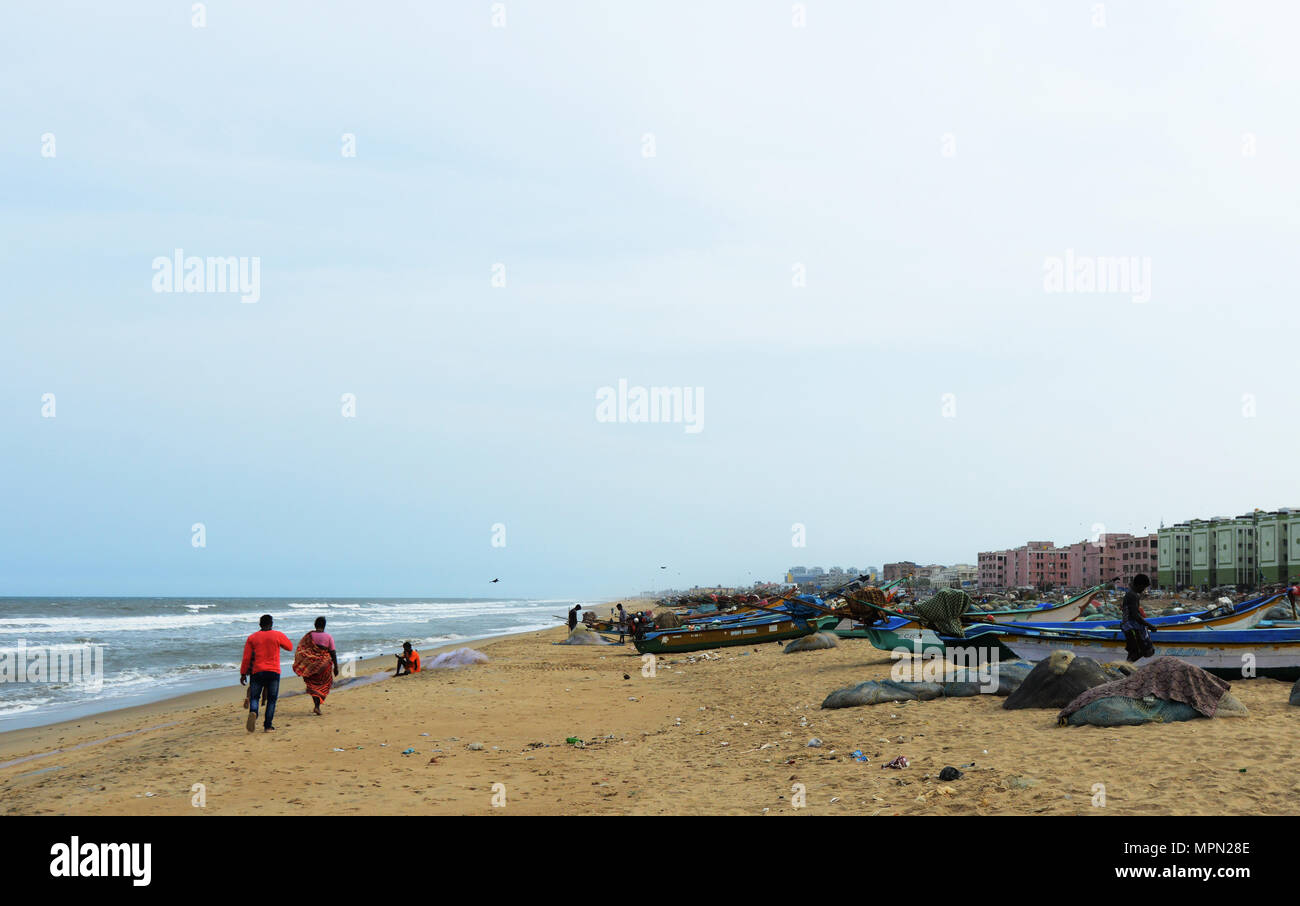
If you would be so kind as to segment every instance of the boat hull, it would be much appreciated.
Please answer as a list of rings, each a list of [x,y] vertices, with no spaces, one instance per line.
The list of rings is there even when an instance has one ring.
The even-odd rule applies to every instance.
[[[1165,631],[1191,632],[1213,630],[1247,630],[1255,628],[1263,619],[1265,613],[1283,596],[1279,594],[1247,602],[1235,613],[1217,617],[1202,617],[1198,614],[1186,614],[1152,618],[1151,622]],[[927,650],[943,645],[937,633],[922,629],[916,621],[894,617],[868,628],[847,625],[847,620],[834,630],[840,637],[873,639],[872,632],[886,650],[921,640]],[[1119,620],[1084,622],[1033,622],[989,621],[1001,626],[1043,630],[1082,631],[1119,630]],[[928,632],[928,636],[921,637],[920,632]]]
[[[808,635],[836,622],[836,618],[827,616],[807,619],[783,618],[763,621],[745,622],[713,628],[695,629],[683,628],[646,633],[645,638],[632,640],[640,653],[666,654],[789,640]]]
[[[1150,635],[1156,656],[1176,657],[1226,679],[1265,677],[1292,681],[1300,678],[1300,632],[1291,629],[1271,630],[1254,629],[1241,631],[1158,631]],[[1018,656],[1033,661],[1045,659],[1054,651],[1062,649],[1103,662],[1128,660],[1122,631],[1104,631],[1085,636],[1023,631],[997,632],[998,640]]]
[[[866,639],[881,650],[937,655],[955,648],[997,650],[1000,658],[1021,658],[1032,661],[1047,659],[1053,651],[1064,649],[1103,663],[1128,660],[1124,634],[1117,629],[1083,629],[1076,624],[1069,629],[989,624],[977,624],[967,627],[967,637],[958,639],[940,635],[909,620],[894,618],[872,627],[836,631],[842,636]],[[1239,630],[1159,630],[1151,635],[1155,656],[1173,656],[1227,679],[1262,677],[1293,681],[1300,678],[1300,631],[1294,628],[1256,629]]]
[[[1026,623],[1051,622],[1074,622],[1098,593],[1101,589],[1093,589],[1056,607],[1048,607],[986,612],[974,611],[970,614],[977,617],[982,621],[1001,623],[1011,622]]]

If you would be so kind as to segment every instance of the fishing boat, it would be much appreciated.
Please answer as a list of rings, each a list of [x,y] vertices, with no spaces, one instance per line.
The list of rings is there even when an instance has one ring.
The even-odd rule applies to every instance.
[[[648,630],[640,637],[634,637],[633,642],[639,653],[665,654],[794,639],[810,634],[835,623],[838,618],[827,615],[805,615],[772,613],[767,615],[747,620],[731,621],[714,625],[707,623],[692,623],[676,629]]]
[[[1058,604],[1054,604],[1045,602],[1034,607],[1024,608],[1013,608],[991,611],[972,611],[969,615],[982,621],[999,623],[1008,622],[1067,622],[1077,620],[1082,612],[1103,589],[1104,585],[1097,585],[1072,598]]]
[[[974,610],[961,614],[963,622],[997,623],[1024,622],[1033,623],[1046,622],[1072,624],[1082,611],[1105,586],[1097,585],[1060,604],[1045,603],[1033,608],[1009,609],[989,612]],[[862,602],[852,602],[850,609],[855,619],[842,620],[833,630],[838,636],[846,638],[872,638],[871,632],[890,631],[895,632],[901,629],[919,629],[922,623],[910,614]],[[879,615],[903,620],[886,619],[885,624],[869,619],[868,615]]]
[[[881,622],[869,625],[853,624],[849,620],[845,620],[831,630],[839,637],[864,639],[882,651],[944,652],[953,642],[961,645],[985,635],[996,640],[996,630],[1000,628],[1000,624],[974,624],[966,628],[968,638],[962,639],[941,635],[933,630],[923,626],[916,620],[901,614],[889,616]]]
[[[846,620],[833,630],[839,637],[868,639],[875,647],[887,650],[920,646],[923,651],[945,650],[945,643],[939,634],[925,627],[917,620],[902,614],[891,614],[882,622],[865,626],[853,624]],[[1259,624],[1269,607],[1282,597],[1280,593],[1260,597],[1239,603],[1229,613],[1216,615],[1217,609],[1181,614],[1152,617],[1148,620],[1163,631],[1195,632],[1199,631],[1250,630]],[[992,631],[999,626],[1046,630],[1092,632],[1098,630],[1119,630],[1120,619],[1086,622],[1064,622],[973,624],[967,627],[967,638],[976,638]]]
[[[1300,632],[1293,628],[1201,631],[1169,628],[1150,634],[1155,656],[1173,656],[1226,679],[1266,677],[1290,681],[1300,679]],[[1103,662],[1127,659],[1125,640],[1120,629],[1062,630],[1003,625],[978,636],[985,644],[996,638],[998,643],[1020,657],[1034,661],[1049,657],[1053,651],[1062,649]],[[960,640],[950,640],[957,644],[967,644]]]
[[[1176,627],[1181,630],[1214,629],[1227,629],[1242,630],[1255,628],[1262,622],[1267,611],[1283,597],[1283,593],[1273,593],[1238,603],[1229,612],[1221,613],[1221,607],[1181,614],[1170,614],[1149,618],[1149,622],[1158,626]],[[1084,627],[1104,626],[1117,628],[1121,621],[1116,619],[1083,623]]]

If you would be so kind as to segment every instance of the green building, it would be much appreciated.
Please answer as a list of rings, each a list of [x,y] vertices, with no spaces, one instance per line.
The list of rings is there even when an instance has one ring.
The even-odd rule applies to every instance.
[[[1191,528],[1186,522],[1170,527],[1162,527],[1157,531],[1158,545],[1158,587],[1172,590],[1192,585],[1191,551],[1192,547]]]
[[[1288,567],[1290,548],[1291,525],[1293,520],[1300,521],[1300,514],[1293,516],[1290,510],[1283,510],[1258,514],[1256,524],[1256,533],[1258,549],[1258,566],[1262,581],[1266,583],[1285,583],[1289,579]],[[1300,560],[1292,561],[1300,565]]]
[[[1300,579],[1300,508],[1281,508],[1273,511],[1257,510],[1234,518],[1194,519],[1158,531],[1158,572],[1161,587],[1209,587],[1232,585],[1253,588],[1262,584],[1284,583],[1293,578]]]
[[[1280,512],[1286,513],[1286,535],[1287,551],[1286,566],[1289,574],[1287,578],[1300,578],[1300,508],[1291,508]]]
[[[1211,523],[1211,534],[1213,539],[1214,585],[1243,585],[1252,587],[1258,583],[1258,571],[1256,525],[1255,514],[1249,514],[1230,519],[1216,520]]]
[[[1216,586],[1213,540],[1211,536],[1211,521],[1195,519],[1187,523],[1190,537],[1191,585],[1196,586]]]

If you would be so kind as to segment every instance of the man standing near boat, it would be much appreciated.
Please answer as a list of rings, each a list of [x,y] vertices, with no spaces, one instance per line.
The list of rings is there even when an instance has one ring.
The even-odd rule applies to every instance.
[[[568,611],[568,616],[567,623],[570,633],[572,633],[576,627],[578,619],[578,611],[582,609],[580,605],[576,605]]]
[[[1296,604],[1297,596],[1300,596],[1300,584],[1293,578],[1286,589],[1286,594],[1291,610],[1293,620],[1297,619]]]
[[[1146,620],[1140,604],[1141,596],[1150,585],[1150,581],[1147,575],[1140,573],[1135,575],[1123,599],[1121,628],[1125,637],[1128,660],[1134,664],[1143,657],[1153,657],[1154,648],[1149,635],[1150,631],[1156,631],[1156,627]]]

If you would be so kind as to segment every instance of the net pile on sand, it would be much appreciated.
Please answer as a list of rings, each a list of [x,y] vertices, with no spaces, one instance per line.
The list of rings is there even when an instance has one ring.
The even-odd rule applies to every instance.
[[[591,630],[580,622],[565,640],[553,644],[562,645],[611,645],[616,644]]]
[[[1229,692],[1231,684],[1175,657],[1164,656],[1153,659],[1140,667],[1130,676],[1086,690],[1064,708],[1058,716],[1058,724],[1065,725],[1125,726],[1153,722],[1172,722],[1207,717],[1246,716],[1246,708]]]
[[[1003,704],[1004,709],[1061,709],[1087,690],[1123,677],[1120,671],[1101,664],[1092,658],[1080,657],[1069,651],[1057,650],[1036,665],[1016,691]]]
[[[834,648],[838,646],[838,637],[832,632],[819,631],[792,641],[785,646],[783,653],[791,653]]]
[[[489,659],[485,654],[467,647],[463,647],[449,652],[440,653],[426,663],[425,669],[435,669],[456,668],[478,664],[487,663]]]

